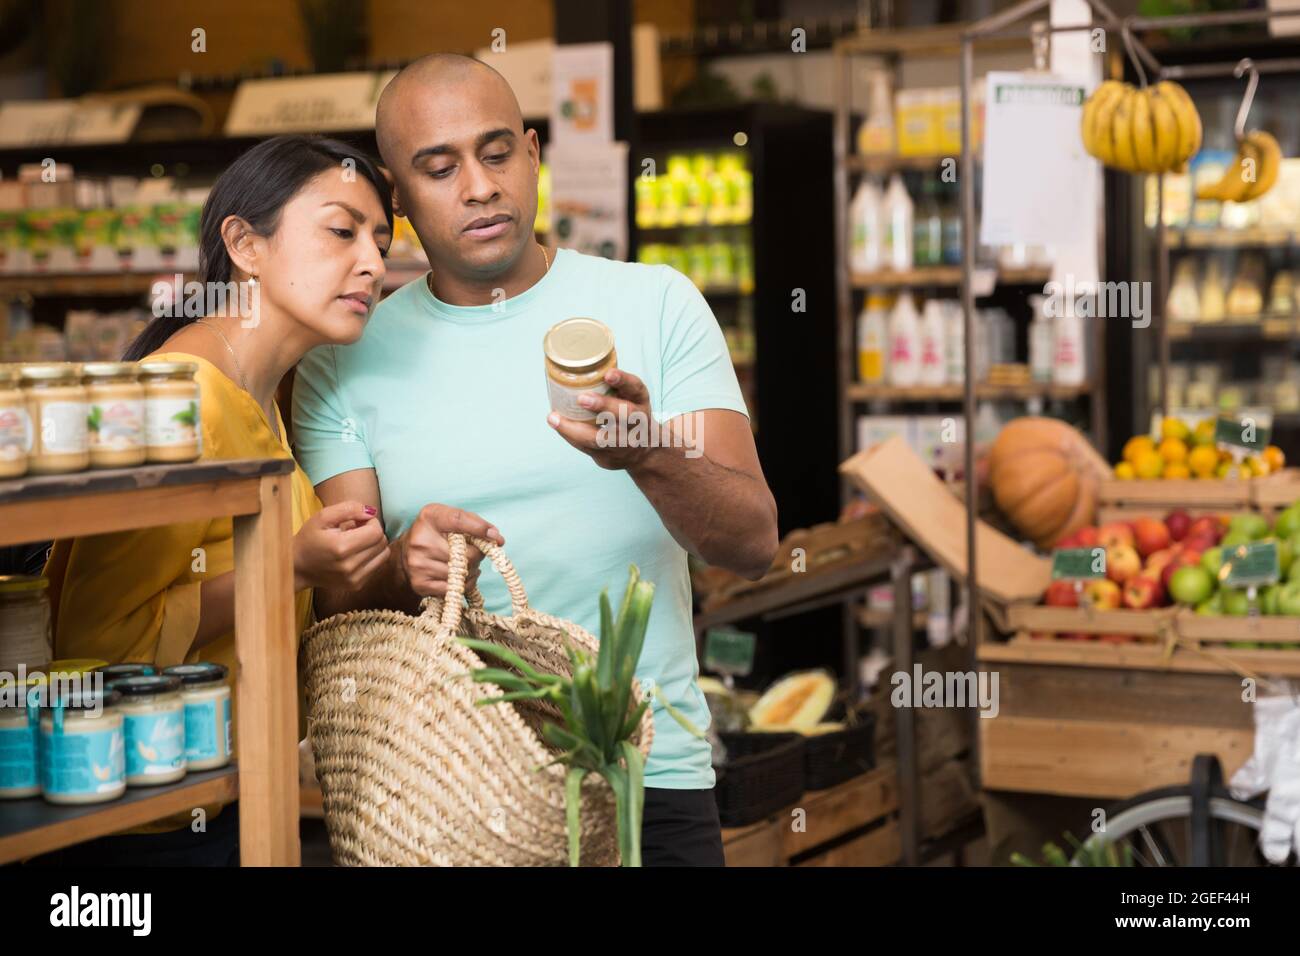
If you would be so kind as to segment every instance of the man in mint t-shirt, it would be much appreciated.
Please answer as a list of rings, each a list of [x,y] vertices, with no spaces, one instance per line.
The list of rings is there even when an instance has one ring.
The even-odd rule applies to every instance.
[[[377,508],[390,539],[390,562],[358,592],[317,594],[318,615],[367,606],[414,610],[423,595],[446,593],[447,532],[470,533],[505,544],[535,607],[599,633],[597,595],[606,586],[616,595],[632,562],[657,589],[638,675],[701,728],[710,719],[698,682],[686,552],[754,579],[769,567],[777,546],[776,508],[760,469],[744,404],[720,328],[702,296],[686,278],[668,267],[623,263],[559,249],[552,260],[534,238],[539,154],[536,132],[524,131],[518,103],[504,78],[483,64],[463,56],[436,54],[409,65],[384,89],[375,121],[380,151],[395,181],[395,204],[411,221],[430,260],[431,272],[394,293],[377,308],[362,338],[351,346],[318,348],[300,364],[295,386],[294,419],[298,455],[324,504],[356,499]],[[687,733],[656,703],[654,744],[647,763],[642,858],[646,864],[722,865],[709,744]],[[613,332],[619,366],[604,377],[609,394],[589,396],[588,408],[634,425],[640,416],[668,427],[656,442],[638,441],[635,427],[612,446],[595,425],[551,414],[542,341],[552,324],[579,316],[596,318]],[[509,611],[509,598],[499,577],[490,572],[477,581],[490,611]]]

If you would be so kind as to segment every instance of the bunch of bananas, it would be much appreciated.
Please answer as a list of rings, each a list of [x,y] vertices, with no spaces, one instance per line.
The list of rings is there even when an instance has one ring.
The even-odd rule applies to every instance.
[[[1201,121],[1191,98],[1181,86],[1166,80],[1140,90],[1129,84],[1108,79],[1100,85],[1084,104],[1081,126],[1085,150],[1105,165],[1127,171],[1155,173],[1185,170],[1187,162],[1200,147],[1202,132]]]
[[[1211,199],[1223,201],[1246,202],[1257,198],[1269,190],[1277,180],[1282,156],[1279,144],[1271,134],[1262,130],[1254,130],[1239,141],[1236,154],[1218,181],[1200,185],[1196,194],[1198,199]]]

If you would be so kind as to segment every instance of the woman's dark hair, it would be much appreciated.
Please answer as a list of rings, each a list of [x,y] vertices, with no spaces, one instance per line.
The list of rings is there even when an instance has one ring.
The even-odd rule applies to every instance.
[[[313,178],[326,170],[343,168],[349,160],[357,173],[375,188],[390,228],[393,224],[391,188],[375,162],[359,149],[336,139],[306,135],[280,135],[260,143],[241,155],[216,180],[202,208],[199,229],[199,280],[207,288],[207,282],[224,283],[232,281],[232,264],[221,233],[222,222],[232,214],[245,220],[257,234],[268,236],[276,231],[283,208]],[[174,314],[180,310],[175,308],[172,315],[155,318],[126,349],[123,359],[133,362],[155,351],[175,333],[198,317]],[[177,290],[178,300],[183,300],[182,290]]]

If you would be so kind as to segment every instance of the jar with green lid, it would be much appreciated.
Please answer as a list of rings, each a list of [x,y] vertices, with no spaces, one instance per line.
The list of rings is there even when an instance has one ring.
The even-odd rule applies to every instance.
[[[116,691],[88,688],[83,685],[60,691],[51,686],[51,698],[43,709],[40,721],[40,758],[42,795],[47,802],[70,805],[105,802],[121,796],[126,790],[123,716],[118,707],[122,696]]]
[[[55,474],[76,472],[88,468],[90,460],[88,428],[88,397],[81,380],[79,367],[70,363],[42,363],[21,366],[21,379],[32,429],[32,450],[28,459],[28,470],[34,474]]]
[[[49,581],[43,577],[24,575],[0,575],[0,673],[15,673],[21,665],[29,671],[44,671],[51,660],[52,648],[51,615],[47,591]]]
[[[195,377],[199,368],[195,362],[146,361],[139,364],[141,381],[144,388],[146,457],[149,462],[174,463],[193,461],[201,456],[200,424],[200,389]]]
[[[41,791],[39,772],[39,727],[40,705],[39,694],[32,694],[43,681],[44,677],[31,677],[20,682],[11,680],[0,682],[0,799],[22,799],[39,795]]]
[[[12,365],[0,365],[0,479],[21,477],[28,471],[28,460],[32,445],[32,428],[25,395],[21,387],[20,367]]]
[[[145,430],[145,392],[139,380],[139,368],[135,362],[93,362],[82,365],[83,378],[87,391],[89,409],[88,426],[91,468],[117,468],[138,466],[146,461]]]
[[[181,679],[175,676],[153,675],[138,675],[115,679],[106,687],[123,695],[118,709],[123,713],[126,755],[126,783],[131,787],[165,784],[181,779],[186,774],[184,705],[181,695]]]
[[[184,705],[185,743],[186,766],[191,770],[203,770],[219,768],[230,762],[232,750],[231,705],[230,687],[226,682],[228,671],[226,667],[215,663],[202,662],[168,667],[162,671],[164,676],[181,678]]]

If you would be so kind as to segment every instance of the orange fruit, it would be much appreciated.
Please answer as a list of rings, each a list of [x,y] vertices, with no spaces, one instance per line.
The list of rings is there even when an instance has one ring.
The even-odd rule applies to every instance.
[[[1185,422],[1175,417],[1169,416],[1164,418],[1161,424],[1161,438],[1165,440],[1175,439],[1186,442],[1192,432]]]
[[[1147,435],[1140,435],[1130,438],[1123,448],[1123,460],[1134,463],[1141,452],[1154,450],[1154,443],[1151,437]]]
[[[1114,469],[1115,478],[1122,480],[1135,480],[1136,474],[1133,466],[1130,462],[1124,461],[1117,464]]]
[[[1190,470],[1186,464],[1182,462],[1169,462],[1164,466],[1163,475],[1163,479],[1187,479],[1191,478],[1191,474]]]
[[[1139,479],[1155,479],[1160,477],[1164,466],[1164,461],[1156,451],[1148,449],[1138,452],[1132,463],[1136,474]]]
[[[1234,465],[1230,456],[1225,460],[1220,461],[1215,470],[1215,476],[1220,479],[1228,479],[1233,469]],[[1244,464],[1243,468],[1237,477],[1248,477]]]
[[[1260,477],[1267,476],[1270,472],[1269,466],[1261,455],[1251,455],[1246,460],[1243,471],[1247,477]]]
[[[1215,448],[1205,445],[1198,445],[1190,451],[1187,460],[1187,465],[1192,473],[1199,477],[1209,477],[1213,475],[1218,464],[1219,458]]]
[[[1165,438],[1158,446],[1158,452],[1165,462],[1172,463],[1181,463],[1187,459],[1188,451],[1186,444],[1182,440],[1175,438]]]
[[[1262,454],[1265,461],[1269,466],[1271,472],[1281,471],[1285,466],[1285,456],[1282,450],[1276,445],[1271,445],[1266,447]]]
[[[1208,446],[1213,445],[1213,441],[1215,422],[1214,418],[1207,418],[1198,423],[1193,432],[1193,440],[1196,445],[1203,445]]]

